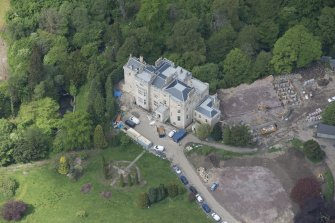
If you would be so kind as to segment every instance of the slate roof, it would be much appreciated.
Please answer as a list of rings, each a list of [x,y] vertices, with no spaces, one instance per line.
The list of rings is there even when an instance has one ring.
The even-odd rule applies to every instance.
[[[215,115],[219,113],[219,112],[215,107],[214,109],[213,103],[213,99],[211,97],[207,97],[195,110],[200,113],[207,117],[211,118],[215,116]]]
[[[129,58],[129,59],[126,65],[126,66],[132,69],[133,70],[139,69],[141,66],[142,65],[140,61],[139,61],[133,57]]]
[[[335,135],[335,126],[328,125],[320,123],[319,125],[318,123],[317,132],[318,133],[322,134]]]
[[[186,101],[190,92],[191,92],[192,88],[182,82],[178,80],[174,80],[173,82],[166,87],[165,91],[167,91],[171,95],[177,99],[181,101]]]
[[[152,83],[152,85],[160,89],[162,89],[164,87],[165,83],[165,81],[166,77],[164,75],[160,74],[159,75],[158,74]]]

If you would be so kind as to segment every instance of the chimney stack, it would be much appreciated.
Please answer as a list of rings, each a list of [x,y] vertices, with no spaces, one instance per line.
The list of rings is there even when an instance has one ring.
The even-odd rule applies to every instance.
[[[129,58],[132,58],[132,54],[131,52]]]
[[[140,56],[140,62],[143,63],[143,56]]]

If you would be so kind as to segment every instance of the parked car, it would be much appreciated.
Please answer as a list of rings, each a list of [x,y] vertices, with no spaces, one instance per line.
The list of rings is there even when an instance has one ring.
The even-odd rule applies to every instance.
[[[157,131],[160,138],[161,138],[165,137],[166,133],[165,132],[165,128],[163,126],[159,126],[158,128],[157,126]]]
[[[169,132],[168,135],[171,139],[173,136],[177,131],[175,130],[173,130]]]
[[[174,165],[172,166],[174,170],[178,175],[182,173],[182,172],[178,166],[176,165]]]
[[[195,187],[194,186],[190,186],[189,189],[194,195],[197,195],[198,193]]]
[[[211,191],[215,191],[217,188],[219,184],[217,183],[213,183],[211,186]]]
[[[164,146],[159,145],[155,145],[154,148],[154,150],[163,152],[165,150]]]
[[[179,143],[179,141],[183,139],[187,134],[186,130],[185,129],[181,129],[175,133],[172,138],[174,142]]]
[[[201,203],[203,202],[203,198],[198,194],[195,195],[195,196],[198,202]]]
[[[126,119],[125,124],[132,128],[134,128],[136,125],[133,121],[129,120],[127,120]]]
[[[221,217],[215,213],[213,213],[211,214],[214,220],[218,222],[221,220]]]
[[[203,203],[202,206],[203,210],[207,213],[210,213],[211,211],[210,207],[205,203]]]
[[[128,119],[130,120],[136,124],[138,124],[136,125],[140,124],[140,120],[137,118],[133,116]]]
[[[183,184],[186,185],[188,184],[188,181],[186,177],[185,176],[181,176],[180,179]]]

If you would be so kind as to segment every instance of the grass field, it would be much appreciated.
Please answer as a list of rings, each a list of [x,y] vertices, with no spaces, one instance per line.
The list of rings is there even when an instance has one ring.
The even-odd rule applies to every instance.
[[[326,182],[325,184],[324,195],[327,201],[329,201],[333,200],[334,196],[334,180],[331,172],[329,171],[331,170],[327,170],[324,174],[325,182]]]
[[[138,209],[135,204],[137,195],[141,192],[146,190],[151,186],[157,186],[161,183],[178,182],[177,176],[171,170],[167,161],[160,160],[151,154],[145,154],[137,163],[143,177],[146,182],[146,186],[137,186],[121,188],[111,188],[109,185],[110,181],[104,180],[101,165],[101,153],[105,156],[106,160],[132,160],[143,150],[134,145],[132,145],[127,148],[110,148],[101,152],[97,151],[93,151],[94,155],[91,154],[88,159],[88,165],[84,175],[78,182],[72,181],[54,171],[49,164],[41,167],[35,167],[25,170],[27,173],[23,175],[24,169],[8,174],[19,182],[19,188],[14,199],[20,199],[33,206],[29,213],[21,222],[47,223],[71,223],[80,222],[105,223],[109,222],[116,223],[189,223],[202,223],[211,222],[195,203],[189,203],[186,199],[186,194],[173,199],[168,198],[161,202],[153,205],[148,209]],[[92,192],[83,195],[80,191],[81,186],[87,182],[92,183],[93,187]],[[101,191],[112,191],[112,197],[108,200],[100,196]],[[85,210],[88,215],[85,219],[76,217],[76,212],[80,210]],[[0,170],[0,174],[7,174],[4,169]]]
[[[254,152],[246,153],[241,153],[233,152],[222,149],[218,149],[213,147],[207,146],[202,146],[198,148],[195,148],[185,153],[188,155],[193,154],[191,153],[196,153],[200,155],[206,156],[211,153],[215,153],[219,155],[223,160],[230,159],[234,157],[244,156],[247,155],[251,155],[255,154]]]
[[[0,30],[5,24],[5,16],[6,12],[9,8],[10,4],[10,0],[0,0]]]

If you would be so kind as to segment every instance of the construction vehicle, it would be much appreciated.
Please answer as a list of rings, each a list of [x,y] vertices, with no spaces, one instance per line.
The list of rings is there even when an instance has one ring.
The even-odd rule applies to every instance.
[[[273,124],[268,126],[267,126],[260,129],[261,134],[264,135],[270,134],[276,131],[277,131],[277,124]]]

